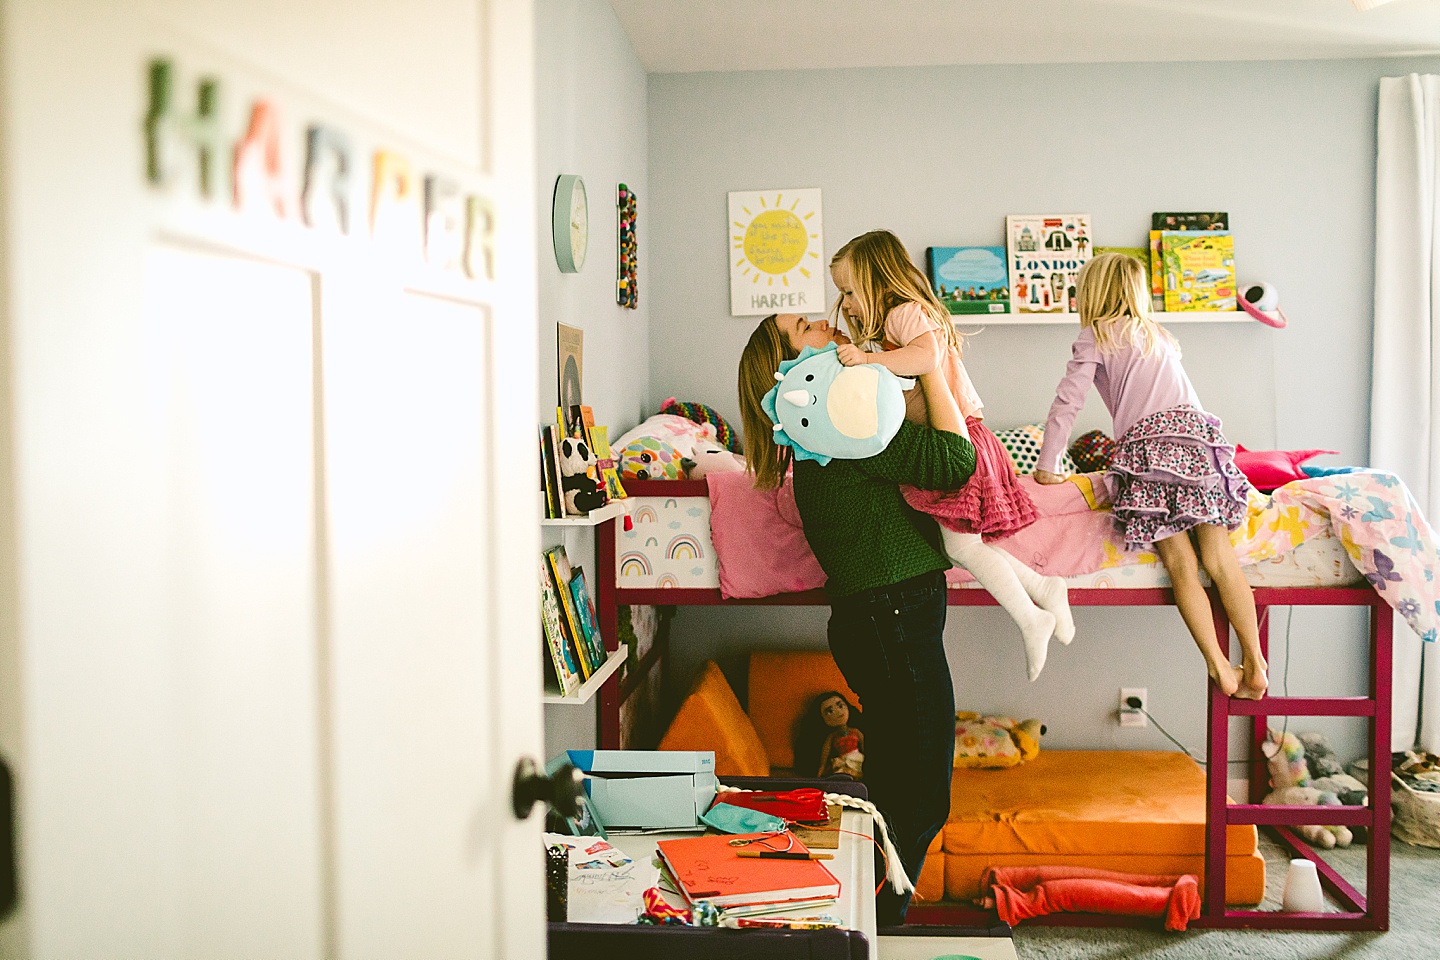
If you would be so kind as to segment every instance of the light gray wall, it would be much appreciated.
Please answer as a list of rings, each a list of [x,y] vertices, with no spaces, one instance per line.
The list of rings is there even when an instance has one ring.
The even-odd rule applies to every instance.
[[[649,91],[652,262],[650,402],[672,394],[711,403],[738,420],[734,363],[757,318],[729,317],[725,206],[727,190],[821,187],[826,254],[869,228],[894,229],[919,264],[930,245],[1001,244],[1006,213],[1089,212],[1098,245],[1143,246],[1152,210],[1225,210],[1231,214],[1239,279],[1272,281],[1293,324],[1281,332],[1257,324],[1177,326],[1188,371],[1207,407],[1223,419],[1229,438],[1253,448],[1330,448],[1341,452],[1328,463],[1365,463],[1368,447],[1376,94],[1379,76],[1440,71],[1440,57],[1420,60],[1005,66],[650,76]],[[1018,634],[998,610],[952,609],[947,633],[959,707],[1042,718],[1051,725],[1047,742],[1056,747],[1168,747],[1154,728],[1122,734],[1112,721],[1120,685],[1149,687],[1153,713],[1197,754],[1204,747],[1204,668],[1174,610],[1079,610],[1073,647],[1053,648],[1043,677],[1027,685]],[[1074,327],[991,327],[966,342],[966,361],[994,430],[1043,419],[1068,356]],[[708,656],[758,645],[823,645],[824,610],[688,609],[676,618],[673,649],[680,679]],[[1357,615],[1296,611],[1294,623],[1295,664],[1276,652],[1271,682],[1294,693],[1359,694],[1366,663]],[[1363,725],[1300,720],[1291,729],[1323,729],[1340,739],[1341,753],[1359,753]],[[1075,431],[1112,426],[1094,394]],[[1273,648],[1284,649],[1284,611]]]
[[[540,0],[536,5],[537,126],[539,251],[540,389],[537,399],[537,423],[553,420],[557,399],[555,368],[557,322],[584,329],[584,400],[615,438],[641,420],[649,383],[648,329],[651,293],[649,223],[654,207],[649,197],[646,75],[607,0]],[[590,222],[587,260],[579,274],[562,274],[556,266],[551,239],[551,203],[555,179],[562,173],[581,175],[586,183]],[[616,186],[622,181],[635,190],[638,198],[639,308],[631,310],[615,304],[617,241]],[[594,748],[597,716],[593,706],[548,706],[545,713],[547,757],[567,747]],[[593,538],[588,531],[570,536],[566,551],[594,577]],[[545,546],[561,542],[553,532],[546,531]]]

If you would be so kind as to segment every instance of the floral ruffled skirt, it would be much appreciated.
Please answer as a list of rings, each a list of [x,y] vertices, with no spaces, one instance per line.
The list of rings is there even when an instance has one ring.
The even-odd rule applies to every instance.
[[[1106,476],[1113,493],[1112,512],[1128,546],[1151,544],[1205,523],[1236,530],[1246,516],[1250,484],[1234,462],[1235,448],[1224,437],[1219,419],[1188,405],[1157,412],[1139,421],[1120,439]]]

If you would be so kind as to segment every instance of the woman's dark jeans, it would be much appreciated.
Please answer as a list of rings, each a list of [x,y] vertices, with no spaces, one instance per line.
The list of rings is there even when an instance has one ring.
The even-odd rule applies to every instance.
[[[937,571],[884,587],[873,588],[851,596],[833,599],[828,631],[830,650],[846,681],[859,697],[865,741],[863,778],[873,802],[884,815],[909,878],[918,880],[928,847],[945,822],[949,811],[954,731],[953,687],[942,640],[948,601],[943,573]],[[910,897],[896,894],[887,882],[876,900],[878,926],[902,924]]]

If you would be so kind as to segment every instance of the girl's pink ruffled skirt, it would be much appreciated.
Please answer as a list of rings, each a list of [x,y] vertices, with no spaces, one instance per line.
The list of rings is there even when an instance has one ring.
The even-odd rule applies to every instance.
[[[976,468],[970,480],[960,489],[951,491],[928,491],[908,486],[901,487],[904,497],[911,507],[934,518],[947,528],[962,533],[979,534],[987,542],[1008,536],[1030,525],[1038,516],[1032,499],[1018,483],[1012,461],[997,437],[978,418],[968,417],[966,423],[976,455]]]

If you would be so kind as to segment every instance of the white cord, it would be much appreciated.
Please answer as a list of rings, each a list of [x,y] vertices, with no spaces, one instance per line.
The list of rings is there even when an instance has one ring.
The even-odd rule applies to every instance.
[[[886,860],[886,877],[895,892],[899,894],[913,893],[915,888],[905,872],[901,859],[891,839],[887,825],[883,816],[871,802],[850,795],[833,793],[823,793],[823,799],[829,803],[833,803],[869,814],[878,830],[880,841]],[[773,791],[756,791],[750,789],[719,785],[718,792],[775,792]]]

